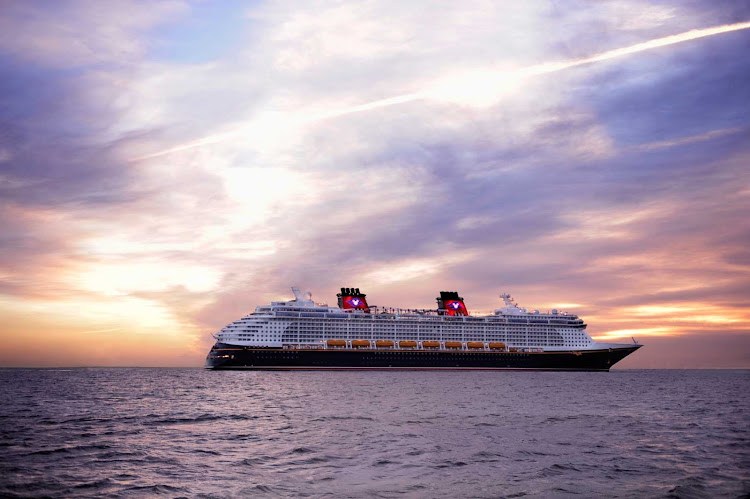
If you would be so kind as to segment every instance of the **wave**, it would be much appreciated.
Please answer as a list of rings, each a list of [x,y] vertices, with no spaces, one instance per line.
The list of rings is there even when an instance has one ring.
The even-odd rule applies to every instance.
[[[174,495],[175,493],[182,492],[188,493],[189,489],[185,487],[178,487],[165,484],[153,484],[155,485],[137,486],[131,486],[124,489],[124,492],[137,492],[149,494],[162,495]]]
[[[679,481],[681,482],[669,491],[666,497],[668,498],[691,499],[704,499],[712,496],[706,486],[704,478],[692,476]]]
[[[372,464],[372,466],[379,467],[395,464],[397,465],[402,463],[385,459],[379,459]]]
[[[118,485],[117,482],[109,478],[105,478],[98,480],[94,481],[76,485],[72,488],[77,489],[86,489],[97,490],[108,489]]]
[[[234,421],[248,421],[258,419],[260,416],[235,415],[237,414],[224,415],[208,414],[204,414],[194,417],[170,417],[154,420],[148,420],[143,422],[142,424],[147,426],[158,425],[175,425],[184,424],[207,423],[223,420]]]
[[[69,453],[71,451],[67,448],[63,447],[59,448],[53,449],[46,449],[32,452],[27,455],[48,455],[65,453]]]
[[[330,421],[344,421],[348,420],[375,421],[375,419],[371,417],[363,416],[351,416],[335,415],[330,416],[325,416],[316,418],[311,421],[317,422]]]
[[[240,464],[253,467],[264,464],[275,460],[277,459],[271,456],[266,455],[264,456],[260,456],[251,458],[247,458],[240,461]]]
[[[221,373],[197,370],[106,370],[80,371],[55,378],[38,370],[0,374],[4,402],[0,407],[0,497],[152,497],[308,496],[313,497],[557,497],[571,495],[582,497],[741,497],[747,493],[747,417],[750,401],[740,394],[750,392],[749,371],[726,373],[667,372],[591,374],[507,373],[490,377],[477,372],[447,376],[414,372],[415,383],[405,383],[404,375],[378,374],[378,378],[393,382],[373,384],[367,374],[335,372],[307,376],[290,373]],[[696,393],[705,401],[708,412],[691,412],[684,395]],[[217,376],[234,380],[217,388]],[[357,386],[356,390],[337,390],[343,386]]]
[[[545,468],[541,470],[538,474],[541,478],[548,478],[550,477],[564,475],[571,472],[578,473],[582,470],[570,464],[566,465],[560,464],[552,464],[554,465]]]
[[[468,465],[468,463],[458,460],[459,461],[445,460],[431,467],[438,469],[451,468],[456,468],[463,467]]]

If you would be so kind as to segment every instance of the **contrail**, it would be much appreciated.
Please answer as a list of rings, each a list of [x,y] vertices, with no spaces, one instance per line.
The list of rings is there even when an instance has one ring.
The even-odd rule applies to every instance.
[[[420,93],[413,93],[400,96],[383,99],[364,104],[303,117],[289,117],[287,123],[291,125],[317,121],[353,113],[384,107],[416,100],[425,97]],[[241,125],[226,132],[210,135],[197,140],[154,153],[138,157],[131,160],[133,162],[161,156],[202,146],[226,141],[244,135],[250,127],[247,125]]]
[[[518,79],[547,74],[587,64],[604,61],[657,48],[715,35],[750,28],[750,22],[737,23],[689,31],[640,43],[626,47],[608,51],[588,57],[574,60],[538,64],[527,67],[504,72],[498,71],[496,76],[505,79],[514,78]],[[420,92],[410,93],[310,116],[289,119],[289,123],[306,123],[395,105],[433,97],[439,81],[436,85]],[[227,132],[212,135],[187,143],[154,153],[139,157],[131,161],[137,161],[161,156],[206,145],[227,141],[238,137],[248,130],[248,126],[240,126]],[[463,83],[463,87],[471,92],[470,84]]]
[[[543,74],[570,68],[576,66],[607,60],[622,56],[636,53],[683,42],[724,33],[750,28],[750,22],[742,22],[733,24],[694,30],[644,42],[627,47],[609,51],[589,57],[572,61],[536,65],[522,70],[528,76]]]

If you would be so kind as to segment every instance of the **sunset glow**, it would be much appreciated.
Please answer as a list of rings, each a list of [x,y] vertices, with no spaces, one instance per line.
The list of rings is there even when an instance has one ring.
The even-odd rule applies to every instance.
[[[621,363],[623,367],[683,366],[695,360],[697,367],[750,367],[750,259],[747,248],[750,231],[750,101],[747,96],[749,9],[712,4],[675,6],[668,15],[648,15],[652,7],[637,4],[632,19],[604,4],[552,16],[546,3],[450,6],[427,21],[406,6],[378,4],[340,19],[332,6],[268,2],[250,6],[157,3],[152,6],[115,5],[92,20],[83,8],[29,4],[7,5],[0,13],[0,55],[4,69],[0,145],[0,307],[1,365],[200,365],[216,329],[270,300],[288,298],[290,285],[312,291],[314,300],[332,303],[340,286],[361,287],[371,303],[387,307],[432,308],[439,290],[458,290],[473,315],[501,307],[500,293],[509,292],[528,310],[557,308],[582,316],[596,340],[640,340],[647,346]],[[372,31],[371,19],[390,19],[388,32]],[[704,348],[713,352],[711,362],[701,363]]]

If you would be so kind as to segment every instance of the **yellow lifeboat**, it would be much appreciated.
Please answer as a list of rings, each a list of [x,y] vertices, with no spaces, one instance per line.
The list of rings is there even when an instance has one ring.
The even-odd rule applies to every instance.
[[[484,349],[484,343],[480,342],[468,342],[466,346],[470,349]]]
[[[492,350],[504,350],[505,348],[505,344],[500,342],[493,342],[489,343],[489,348]]]
[[[345,347],[346,345],[346,341],[344,340],[327,340],[327,346],[330,347]]]
[[[425,348],[439,348],[440,345],[438,341],[423,341],[421,345]]]
[[[366,340],[353,340],[351,343],[353,347],[357,348],[362,347],[370,347],[370,341]]]
[[[450,349],[461,349],[462,347],[462,343],[460,342],[450,341],[446,341],[445,344],[445,348]]]
[[[376,347],[392,347],[394,346],[394,342],[389,340],[377,340],[376,343]]]
[[[400,341],[399,343],[399,347],[404,348],[413,348],[417,346],[417,342],[415,341],[410,340],[406,340],[404,341]]]

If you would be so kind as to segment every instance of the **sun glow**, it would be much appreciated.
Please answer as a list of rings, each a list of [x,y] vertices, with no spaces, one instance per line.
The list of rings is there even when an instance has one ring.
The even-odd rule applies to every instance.
[[[622,315],[633,315],[639,317],[651,317],[658,318],[662,321],[679,322],[714,323],[734,323],[744,321],[746,318],[738,314],[734,309],[721,307],[712,305],[687,303],[687,304],[651,305],[644,305],[633,307],[626,307],[622,309]]]
[[[175,263],[165,264],[153,262],[113,262],[88,265],[85,271],[73,278],[79,288],[91,292],[99,293],[106,296],[119,296],[138,291],[160,291],[175,286],[182,286],[191,291],[200,292],[212,289],[218,284],[219,274],[211,268]]]
[[[449,253],[444,256],[403,260],[399,262],[395,262],[389,263],[381,268],[369,272],[363,276],[364,280],[372,281],[381,284],[388,284],[433,275],[443,271],[446,267],[469,260],[475,256],[476,253],[469,251]]]
[[[560,303],[555,305],[554,305],[550,308],[559,309],[564,309],[579,308],[584,306],[584,305],[576,303]]]
[[[680,334],[680,329],[668,327],[652,327],[648,328],[626,329],[612,330],[591,336],[598,341],[608,341],[617,340],[634,337],[635,338],[646,336],[671,336]]]
[[[229,225],[237,229],[253,227],[265,221],[281,203],[288,209],[301,201],[308,200],[316,194],[316,183],[309,176],[281,167],[273,168],[249,167],[247,168],[225,168],[216,173],[223,179],[227,194],[234,204],[231,211],[226,215]]]
[[[0,309],[12,310],[12,315],[38,316],[42,319],[47,318],[53,322],[55,330],[67,330],[90,334],[99,334],[116,331],[125,328],[130,333],[149,334],[154,332],[172,334],[181,333],[185,325],[164,307],[150,300],[133,296],[124,296],[110,297],[90,295],[88,296],[71,296],[67,299],[53,300],[21,300],[11,298],[0,300]],[[45,320],[39,322],[45,324]]]
[[[479,70],[456,73],[438,80],[432,87],[422,93],[423,97],[434,100],[456,103],[476,107],[489,107],[501,99],[519,90],[524,80],[517,69],[508,69],[506,70]]]

